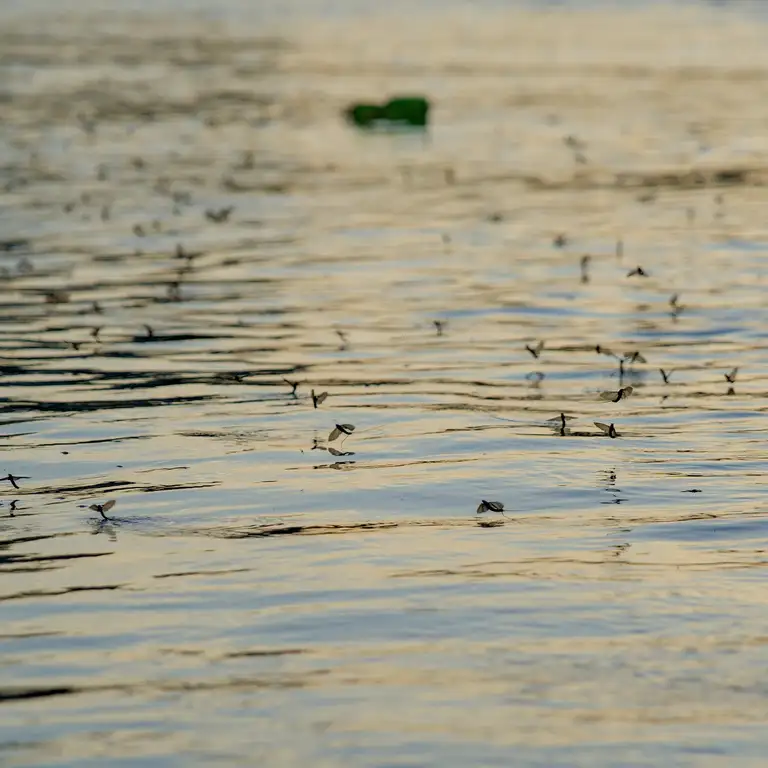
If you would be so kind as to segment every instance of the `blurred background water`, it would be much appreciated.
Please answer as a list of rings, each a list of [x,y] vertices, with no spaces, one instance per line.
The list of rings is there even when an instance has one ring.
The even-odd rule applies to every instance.
[[[0,11],[0,330],[3,492],[0,513],[0,753],[3,765],[536,766],[764,765],[768,744],[766,565],[765,397],[767,376],[765,299],[768,51],[759,5],[434,3],[141,1],[54,3],[6,2]],[[360,132],[341,118],[346,105],[401,94],[426,94],[433,104],[429,132]],[[503,501],[506,515],[475,512],[481,499]],[[631,385],[632,395],[613,404],[598,394]],[[336,422],[356,426],[346,439],[327,442]],[[116,499],[106,521],[89,506]],[[593,422],[613,423],[620,437],[610,439]],[[314,409],[310,390],[329,396]]]

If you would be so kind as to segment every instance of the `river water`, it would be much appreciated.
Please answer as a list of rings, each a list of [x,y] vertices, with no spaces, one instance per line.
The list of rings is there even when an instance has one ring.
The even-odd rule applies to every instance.
[[[0,763],[9,766],[764,766],[768,745],[765,432],[768,121],[766,28],[750,7],[393,3],[81,2],[63,6],[39,1],[7,4],[0,13],[0,342],[3,476],[0,515]],[[404,93],[429,94],[433,107],[429,133],[358,132],[340,118],[345,105]],[[628,386],[634,391],[614,404],[598,393]],[[482,499],[503,502],[506,513],[476,511]],[[355,425],[352,434],[327,442],[336,423]],[[314,409],[310,390],[329,396]],[[614,424],[614,440],[593,423]]]

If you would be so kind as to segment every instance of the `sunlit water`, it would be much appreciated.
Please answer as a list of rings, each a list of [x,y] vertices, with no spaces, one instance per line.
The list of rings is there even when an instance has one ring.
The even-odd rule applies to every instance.
[[[363,2],[255,8],[255,4],[130,3],[117,14],[69,17],[40,2],[9,4],[0,39],[0,155],[2,442],[3,491],[0,509],[0,761],[5,765],[534,766],[763,765],[768,746],[765,447],[766,335],[767,30],[747,9],[500,9],[500,2],[465,10],[433,3],[365,14]],[[359,133],[340,118],[346,104],[401,93],[427,93],[434,105],[430,134]],[[595,346],[647,359],[622,366]],[[506,514],[475,512],[481,499],[504,502]],[[632,396],[613,404],[598,395],[632,385]],[[356,426],[351,435],[326,442],[336,422]],[[107,522],[89,506],[117,499]],[[595,423],[615,424],[616,440],[604,435]],[[329,397],[314,409],[310,389]]]

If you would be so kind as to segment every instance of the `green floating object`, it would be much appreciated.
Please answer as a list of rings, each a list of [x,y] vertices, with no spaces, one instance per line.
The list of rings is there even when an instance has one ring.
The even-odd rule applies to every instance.
[[[345,112],[347,119],[360,128],[389,127],[425,127],[428,121],[429,103],[427,99],[422,97],[397,97],[382,105],[360,103],[349,106]]]

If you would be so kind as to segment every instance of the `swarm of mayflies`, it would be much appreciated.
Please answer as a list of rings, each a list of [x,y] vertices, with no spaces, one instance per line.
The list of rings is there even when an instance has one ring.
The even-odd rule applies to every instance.
[[[599,428],[602,432],[607,435],[611,438],[616,438],[621,435],[617,432],[613,423],[609,424],[602,423],[598,422],[594,422],[595,426]]]
[[[100,513],[101,517],[105,520],[111,520],[105,514],[105,512],[109,511],[116,503],[115,499],[106,501],[102,504],[93,504],[89,506],[89,509]]]
[[[339,438],[342,434],[347,436],[353,434],[351,433],[355,430],[355,426],[350,424],[336,424],[334,428],[329,435],[328,442],[332,442]]]
[[[642,267],[638,265],[638,266],[631,270],[627,273],[627,277],[639,276],[640,277],[648,277],[649,273],[645,271]]]
[[[628,398],[634,390],[630,385],[619,389],[618,391],[607,391],[600,393],[599,397],[602,400],[610,401],[616,403],[623,399]]]
[[[476,510],[476,514],[483,514],[487,512],[496,512],[506,517],[504,514],[504,503],[497,501],[492,501],[482,500]]]
[[[525,348],[534,358],[538,359],[544,347],[545,343],[544,341],[540,341],[533,347],[526,343]]]
[[[328,396],[328,391],[315,394],[315,389],[311,389],[311,396],[313,404],[314,410],[325,401]]]

